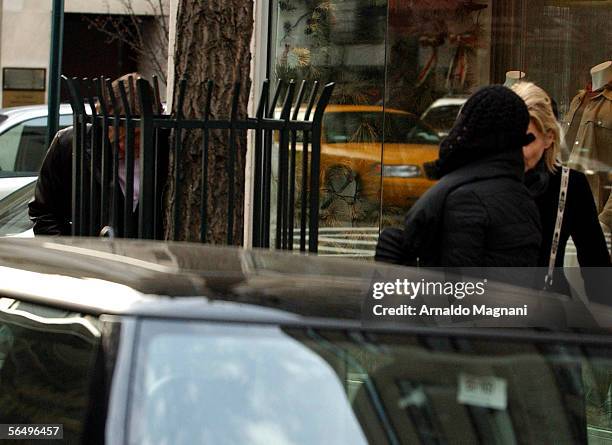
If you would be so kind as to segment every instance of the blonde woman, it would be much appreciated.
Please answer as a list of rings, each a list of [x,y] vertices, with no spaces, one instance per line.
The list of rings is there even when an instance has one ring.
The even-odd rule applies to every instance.
[[[562,171],[559,161],[560,149],[560,130],[553,112],[550,96],[542,89],[531,82],[522,82],[512,86],[512,90],[522,98],[527,106],[530,117],[528,132],[534,135],[535,140],[523,148],[523,154],[526,174],[525,181],[539,209],[542,227],[542,243],[539,256],[538,265],[544,267],[548,266],[558,210]],[[561,229],[555,267],[562,267],[568,238],[571,236],[576,247],[578,259],[581,267],[610,266],[610,258],[600,224],[591,190],[584,174],[574,170],[570,170],[566,202]],[[553,290],[569,294],[569,285],[563,274],[556,273],[553,282]]]

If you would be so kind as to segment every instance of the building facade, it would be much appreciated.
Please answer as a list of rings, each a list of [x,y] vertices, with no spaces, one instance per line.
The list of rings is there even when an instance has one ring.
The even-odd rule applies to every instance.
[[[320,253],[372,257],[379,232],[384,226],[401,226],[403,216],[423,192],[434,183],[424,177],[422,163],[437,158],[438,145],[450,128],[467,96],[482,86],[497,83],[511,84],[519,79],[532,81],[544,88],[555,101],[566,134],[564,160],[587,174],[601,218],[610,207],[612,115],[608,114],[612,86],[594,78],[611,80],[612,1],[549,0],[271,0],[258,2],[256,20],[254,84],[264,77],[276,80],[304,79],[337,82],[336,89],[324,121],[322,166]],[[594,122],[576,118],[573,103],[585,95],[592,97],[598,93],[602,104]],[[588,142],[578,141],[575,134],[592,125],[597,137]]]
[[[131,16],[137,17],[146,34],[152,35],[159,31],[153,17],[159,14],[147,0],[64,0],[65,17],[64,22],[62,73],[70,76],[87,77],[104,75],[113,78],[123,73],[136,70],[150,75],[159,71],[166,75],[166,56],[159,57],[164,66],[158,71],[150,62],[150,58],[140,56],[132,47],[119,39],[112,41],[109,34],[101,31],[107,17],[112,17],[114,22],[129,29],[132,24]],[[3,87],[0,93],[2,107],[46,103],[49,67],[52,0],[0,0],[0,72]],[[157,52],[165,52],[167,48],[160,48]],[[107,31],[114,31],[107,25]]]

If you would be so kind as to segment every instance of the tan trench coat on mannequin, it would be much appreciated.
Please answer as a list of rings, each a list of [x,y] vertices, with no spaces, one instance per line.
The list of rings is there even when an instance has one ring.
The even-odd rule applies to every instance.
[[[586,91],[582,91],[575,96],[571,103],[570,108],[563,122],[565,132],[571,129],[575,130],[576,137],[574,141],[565,141],[570,151],[569,166],[586,174],[597,205],[598,212],[602,212],[608,201],[610,194],[610,186],[612,182],[612,86],[608,85],[589,98]],[[580,122],[577,122],[576,115],[579,108],[584,105]]]

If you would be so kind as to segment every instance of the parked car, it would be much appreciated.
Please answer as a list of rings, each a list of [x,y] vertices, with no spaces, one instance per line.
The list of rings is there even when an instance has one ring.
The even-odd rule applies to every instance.
[[[0,109],[0,176],[36,175],[39,170],[47,148],[45,142],[47,127],[47,117],[48,109],[46,105],[34,105]],[[60,104],[59,128],[63,128],[72,124],[72,110],[68,104]]]
[[[584,327],[580,333],[564,327],[543,329],[438,327],[433,319],[428,323],[368,323],[361,312],[373,278],[393,272],[415,282],[427,277],[422,270],[261,251],[213,247],[199,244],[56,238],[34,240],[0,239],[0,422],[7,424],[62,424],[64,443],[106,444],[184,444],[207,443],[246,444],[309,444],[500,443],[578,443],[610,441],[609,413],[605,399],[611,368],[610,347],[611,308],[587,305],[600,327]],[[537,302],[534,308],[549,308],[548,320],[561,326],[576,314],[577,302],[507,286],[485,297],[492,305],[509,298],[518,303]]]
[[[37,176],[46,152],[46,146],[47,116],[48,110],[46,105],[34,105],[0,109],[0,199],[31,181],[31,177]],[[72,125],[72,110],[68,104],[60,104],[59,129]]]
[[[382,202],[384,206],[405,209],[411,206],[435,182],[424,175],[423,163],[437,159],[440,139],[436,133],[414,115],[405,111],[376,105],[327,105],[322,122],[320,172],[320,202],[322,226],[345,224],[344,217],[337,217],[337,213],[352,218],[361,212],[368,213],[368,217],[360,220],[361,223],[373,223],[366,218],[378,218],[376,211]],[[296,145],[296,196],[300,197],[302,143]],[[274,149],[272,156],[272,200],[275,201],[278,173],[278,150]],[[280,116],[280,108],[276,108],[275,117]],[[297,142],[301,142],[301,134],[297,134]],[[355,204],[361,209],[353,212]],[[275,145],[279,142],[275,133]],[[272,226],[276,222],[272,215]]]
[[[468,96],[450,96],[438,99],[432,103],[422,115],[421,120],[427,124],[437,132],[440,138],[443,138],[447,136],[455,121],[463,105],[467,100]]]
[[[31,173],[26,176],[6,177],[0,177],[0,201],[9,195],[25,186],[35,180],[36,180],[36,176]]]

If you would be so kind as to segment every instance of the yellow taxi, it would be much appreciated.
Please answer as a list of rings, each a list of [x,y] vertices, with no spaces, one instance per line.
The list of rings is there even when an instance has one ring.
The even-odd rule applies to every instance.
[[[352,105],[328,105],[323,121],[321,147],[321,208],[326,208],[336,199],[380,202],[381,197],[383,206],[409,207],[435,182],[425,177],[423,163],[437,159],[440,140],[439,135],[416,116],[406,111],[378,106]]]

